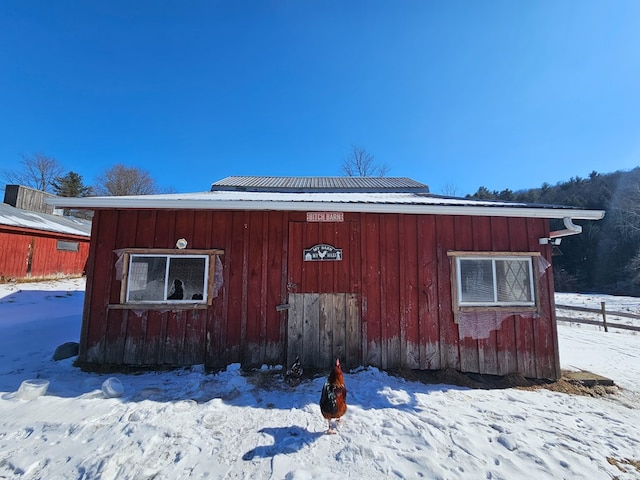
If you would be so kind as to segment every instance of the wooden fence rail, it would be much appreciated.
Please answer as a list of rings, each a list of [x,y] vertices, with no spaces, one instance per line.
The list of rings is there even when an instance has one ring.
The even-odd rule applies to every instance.
[[[607,311],[605,302],[601,302],[601,309],[596,309],[576,306],[562,305],[556,305],[556,310],[564,310],[582,312],[598,315],[602,317],[601,320],[597,320],[578,318],[567,317],[556,315],[556,320],[559,321],[578,323],[600,326],[602,326],[607,333],[609,327],[635,331],[640,332],[640,326],[622,324],[618,323],[611,323],[607,321],[607,315],[617,317],[636,319],[640,320],[640,315],[636,314],[621,312]]]

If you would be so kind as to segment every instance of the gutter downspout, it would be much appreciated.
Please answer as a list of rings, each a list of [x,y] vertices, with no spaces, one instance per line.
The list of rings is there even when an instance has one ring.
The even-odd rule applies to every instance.
[[[573,223],[573,219],[570,217],[564,217],[563,222],[566,228],[565,229],[551,232],[550,233],[548,238],[539,238],[539,244],[543,245],[547,244],[558,245],[561,243],[562,237],[579,234],[582,233],[582,227]]]

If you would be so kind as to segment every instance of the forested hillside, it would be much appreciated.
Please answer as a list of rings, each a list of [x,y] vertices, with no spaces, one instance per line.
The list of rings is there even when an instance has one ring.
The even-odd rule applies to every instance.
[[[575,177],[553,186],[545,183],[539,188],[514,192],[508,189],[501,191],[491,191],[483,187],[467,198],[503,200],[520,202],[577,206],[582,208],[606,210],[605,218],[600,221],[574,221],[583,227],[583,234],[563,238],[560,247],[554,247],[554,278],[557,291],[597,291],[602,293],[640,295],[640,166],[630,171],[620,171],[608,174],[593,172],[586,178]],[[552,230],[564,228],[561,221],[552,221]]]

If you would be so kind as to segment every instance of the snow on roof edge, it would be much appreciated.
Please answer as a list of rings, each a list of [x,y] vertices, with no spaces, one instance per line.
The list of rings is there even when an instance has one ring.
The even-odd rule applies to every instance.
[[[91,222],[87,220],[79,219],[72,217],[66,217],[44,213],[36,212],[20,209],[4,203],[0,203],[0,225],[11,227],[24,228],[62,234],[90,237],[91,233]]]
[[[559,218],[570,217],[576,219],[598,220],[604,217],[605,212],[601,210],[585,210],[577,207],[474,200],[428,194],[396,193],[300,193],[214,191],[193,193],[112,197],[85,197],[81,198],[59,197],[47,200],[48,204],[58,207],[94,209],[120,208],[125,209],[196,209],[241,210],[340,211],[351,212],[434,214]]]

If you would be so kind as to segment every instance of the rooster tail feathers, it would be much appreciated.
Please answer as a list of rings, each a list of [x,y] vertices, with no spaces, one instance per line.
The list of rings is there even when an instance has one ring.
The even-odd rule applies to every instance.
[[[335,394],[334,389],[330,382],[326,381],[322,389],[320,404],[323,411],[330,413],[335,413],[337,410],[337,399]]]

